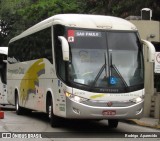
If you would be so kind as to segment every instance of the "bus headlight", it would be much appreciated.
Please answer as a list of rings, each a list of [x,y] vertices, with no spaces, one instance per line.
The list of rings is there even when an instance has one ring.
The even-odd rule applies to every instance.
[[[142,101],[144,99],[142,97],[139,97],[132,99],[129,101],[136,103],[138,103]]]
[[[73,101],[80,103],[84,101],[87,101],[88,99],[74,95],[67,92],[65,92],[66,97],[67,97]]]

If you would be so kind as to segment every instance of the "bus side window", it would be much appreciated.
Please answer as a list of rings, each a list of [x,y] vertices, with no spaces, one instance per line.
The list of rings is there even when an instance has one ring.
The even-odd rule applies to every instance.
[[[52,51],[51,36],[51,28],[48,28],[31,35],[30,40],[31,45],[30,43],[31,48],[30,52],[31,60],[37,59],[44,58],[48,59],[52,64],[53,62],[52,55]]]

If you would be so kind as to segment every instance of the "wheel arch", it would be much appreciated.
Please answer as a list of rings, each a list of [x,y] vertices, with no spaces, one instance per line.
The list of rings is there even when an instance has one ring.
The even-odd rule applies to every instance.
[[[52,99],[53,104],[54,102],[54,97],[53,93],[51,89],[48,89],[46,93],[46,114],[48,112],[47,109],[48,105],[50,101],[49,99]]]

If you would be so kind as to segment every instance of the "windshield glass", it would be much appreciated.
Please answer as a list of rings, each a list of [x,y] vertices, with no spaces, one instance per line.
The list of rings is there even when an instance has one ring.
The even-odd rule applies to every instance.
[[[71,55],[71,61],[69,65],[69,80],[71,83],[84,85],[93,88],[103,88],[105,89],[116,88],[117,90],[123,88],[129,88],[130,86],[143,85],[143,65],[142,48],[136,33],[134,32],[117,32],[101,31],[79,30],[68,30],[68,41],[70,45]]]

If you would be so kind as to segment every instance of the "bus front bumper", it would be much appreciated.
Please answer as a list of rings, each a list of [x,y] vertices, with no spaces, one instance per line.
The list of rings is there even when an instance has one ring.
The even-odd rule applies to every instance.
[[[86,105],[81,103],[75,102],[67,98],[66,113],[66,118],[81,119],[130,119],[128,118],[136,119],[141,118],[143,114],[143,105],[144,101],[142,101],[136,104],[130,106],[124,107],[98,107]]]

